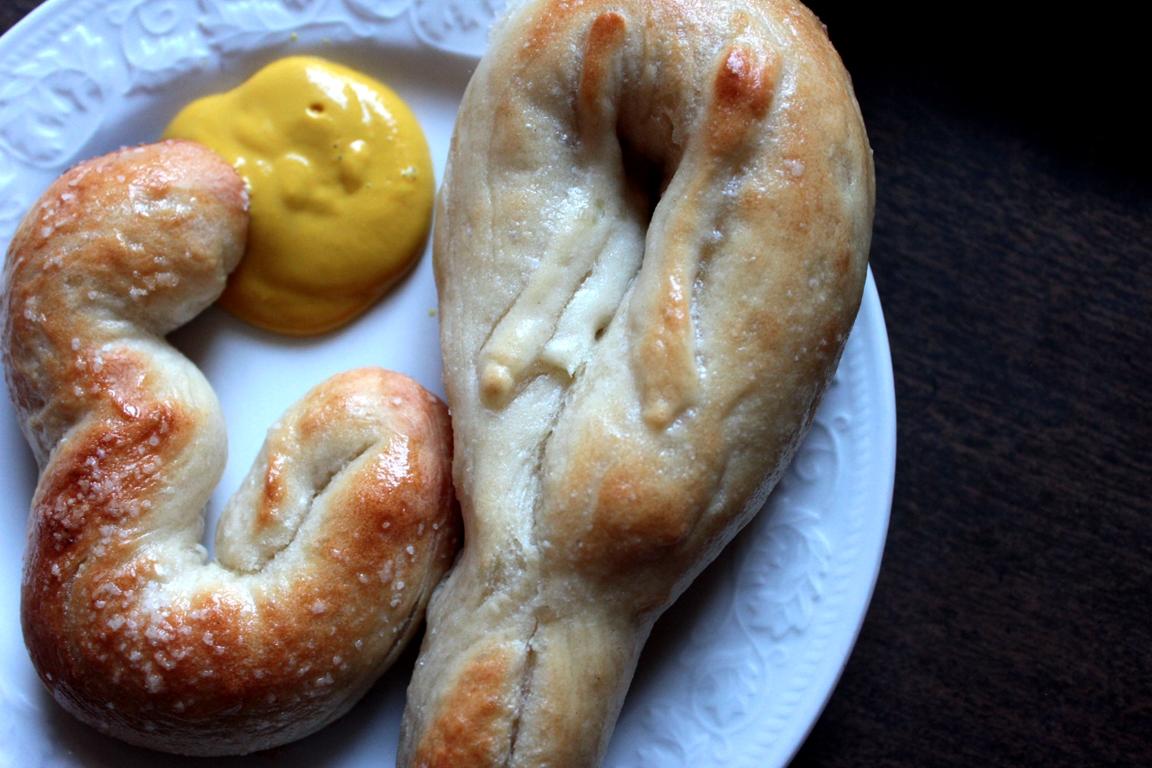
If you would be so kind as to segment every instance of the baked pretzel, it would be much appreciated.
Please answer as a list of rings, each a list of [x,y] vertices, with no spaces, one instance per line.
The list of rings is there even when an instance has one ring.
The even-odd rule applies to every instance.
[[[440,301],[445,380],[456,440],[454,474],[467,532],[460,560],[429,605],[429,627],[410,689],[400,749],[402,766],[588,768],[601,760],[643,645],[655,620],[757,511],[793,456],[835,369],[860,304],[869,250],[874,191],[871,155],[850,81],[817,18],[793,0],[535,0],[519,4],[498,28],[462,102],[439,202],[434,254]]]
[[[166,142],[122,151],[81,164],[54,182],[20,225],[9,250],[2,312],[4,367],[21,424],[42,470],[32,506],[22,593],[22,620],[26,644],[41,679],[61,705],[84,722],[126,741],[167,752],[208,755],[252,752],[302,737],[342,715],[386,668],[419,626],[426,599],[453,557],[459,531],[450,477],[451,430],[445,406],[407,377],[371,368],[338,375],[305,395],[271,430],[253,469],[225,509],[215,540],[219,562],[208,562],[200,542],[204,507],[224,467],[225,432],[215,394],[195,366],[161,339],[214,301],[244,249],[248,202],[239,176],[209,150],[188,142]]]

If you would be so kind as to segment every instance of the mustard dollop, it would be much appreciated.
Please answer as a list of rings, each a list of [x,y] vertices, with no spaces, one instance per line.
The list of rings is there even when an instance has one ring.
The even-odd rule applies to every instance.
[[[169,123],[165,136],[200,141],[230,161],[250,187],[251,219],[247,252],[230,278],[220,303],[233,314],[256,326],[286,334],[305,335],[323,333],[347,323],[371,306],[412,266],[424,249],[431,217],[434,179],[428,146],[416,116],[390,88],[350,68],[315,57],[298,55],[272,62],[232,91],[203,98],[188,105]]]

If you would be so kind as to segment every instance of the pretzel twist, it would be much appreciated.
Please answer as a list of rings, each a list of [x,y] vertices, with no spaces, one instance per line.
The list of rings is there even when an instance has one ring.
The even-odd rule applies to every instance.
[[[272,428],[253,469],[226,508],[216,536],[219,562],[208,562],[200,542],[204,508],[224,466],[225,432],[215,395],[196,367],[161,338],[213,302],[244,248],[248,202],[237,174],[208,150],[188,142],[167,142],[123,151],[79,165],[54,183],[23,221],[9,250],[2,317],[5,370],[21,424],[42,470],[33,501],[22,591],[22,623],[33,664],[57,701],[78,718],[122,740],[166,751],[203,755],[251,752],[302,737],[341,715],[365,692],[418,628],[427,597],[451,561],[459,533],[450,478],[450,428],[445,406],[407,377],[371,368],[339,375],[311,391]]]
[[[468,533],[461,559],[429,606],[429,628],[410,689],[401,742],[402,766],[587,768],[601,760],[640,652],[654,621],[757,511],[789,462],[832,375],[860,304],[874,207],[871,155],[850,82],[817,19],[793,0],[532,0],[519,4],[495,34],[463,100],[439,203],[434,254],[440,299],[446,386],[456,437],[455,479]]]

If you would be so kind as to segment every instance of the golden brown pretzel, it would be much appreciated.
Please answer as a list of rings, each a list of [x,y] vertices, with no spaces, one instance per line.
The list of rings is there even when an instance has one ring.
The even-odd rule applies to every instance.
[[[872,159],[849,79],[817,19],[793,0],[530,0],[517,6],[495,34],[463,100],[439,205],[435,241],[446,387],[456,435],[455,479],[465,518],[466,544],[459,563],[429,604],[429,628],[410,689],[401,742],[402,766],[586,768],[600,761],[651,624],[761,506],[803,437],[853,324],[864,284],[873,210]]]
[[[212,303],[243,250],[248,204],[239,177],[204,147],[181,141],[128,149],[79,165],[56,181],[24,219],[9,250],[2,317],[4,366],[20,421],[42,470],[33,502],[22,598],[23,633],[37,671],[58,702],[83,721],[126,741],[166,751],[194,754],[249,753],[304,736],[344,713],[385,669],[418,627],[427,596],[451,561],[459,532],[450,480],[450,427],[445,406],[407,377],[370,368],[339,375],[310,392],[274,426],[249,476],[226,509],[217,533],[218,562],[208,562],[200,542],[203,509],[221,473],[225,453],[223,424],[214,394],[196,367],[160,338]]]

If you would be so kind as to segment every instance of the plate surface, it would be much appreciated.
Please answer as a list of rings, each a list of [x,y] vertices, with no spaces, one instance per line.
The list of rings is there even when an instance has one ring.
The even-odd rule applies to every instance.
[[[869,274],[862,310],[813,429],[764,511],[658,624],[642,659],[608,754],[606,767],[768,766],[785,765],[816,719],[848,656],[869,602],[885,539],[894,477],[895,411],[890,355],[878,295]],[[267,61],[293,53],[316,53],[366,71],[388,83],[412,106],[425,128],[440,178],[458,103],[501,0],[50,0],[0,40],[0,251],[5,251],[19,218],[51,180],[70,164],[120,146],[154,140],[177,109],[192,98],[235,86]],[[255,456],[267,428],[293,400],[329,374],[360,365],[379,365],[408,373],[433,391],[442,392],[432,267],[429,255],[387,299],[349,328],[314,340],[290,340],[254,330],[212,309],[172,336],[172,341],[200,366],[218,391],[229,427],[230,459],[208,513],[213,520]],[[19,583],[28,505],[37,471],[5,396],[0,411],[0,765],[75,766],[154,765],[157,755],[102,737],[64,714],[43,691],[29,663],[19,631]],[[347,717],[311,738],[266,754],[213,764],[330,766],[391,765],[405,688],[415,655],[413,648]]]

